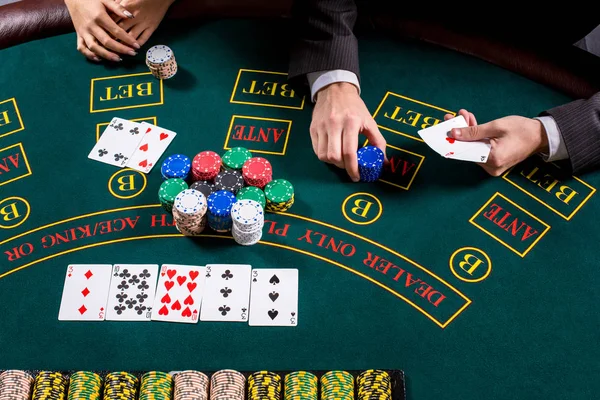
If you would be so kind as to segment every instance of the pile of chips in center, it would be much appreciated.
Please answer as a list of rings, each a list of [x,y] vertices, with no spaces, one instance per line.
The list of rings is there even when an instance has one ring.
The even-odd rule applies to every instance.
[[[330,371],[321,376],[321,400],[336,400],[340,399],[349,400],[354,400],[354,377],[349,373],[345,371]]]
[[[32,396],[32,400],[63,400],[67,398],[67,391],[68,381],[66,377],[59,372],[42,371],[36,376]]]
[[[232,229],[232,235],[237,243],[243,245],[252,245],[257,243],[261,240],[264,223],[264,214],[263,207],[257,201],[244,199],[243,200],[239,200],[231,207]]]
[[[206,213],[208,208],[207,200],[202,192],[192,189],[187,189],[180,192],[175,199],[172,210],[177,229],[184,235],[191,236],[200,234],[204,229],[207,223]]]
[[[284,400],[295,400],[299,399],[304,400],[318,400],[318,378],[312,373],[304,371],[289,372],[285,377],[285,385]]]
[[[245,400],[245,391],[246,379],[242,373],[232,370],[221,370],[213,374],[210,381],[210,400]]]
[[[138,380],[136,376],[127,372],[113,372],[106,375],[103,393],[103,400],[136,400],[138,392]]]
[[[284,179],[273,179],[273,170],[269,161],[261,157],[253,157],[248,148],[236,147],[227,151],[222,157],[214,151],[203,151],[197,154],[191,159],[183,154],[175,154],[166,158],[161,167],[161,174],[164,180],[159,189],[159,200],[165,211],[172,214],[176,226],[179,232],[187,236],[199,236],[207,227],[216,232],[223,233],[230,232],[237,243],[243,245],[252,245],[261,241],[265,212],[285,212],[294,204],[294,188],[290,182]]]
[[[388,400],[392,400],[392,393],[391,378],[387,372],[380,370],[367,370],[358,375],[356,380],[357,386],[358,400],[368,400],[373,399]]]
[[[70,377],[68,396],[68,400],[94,400],[101,399],[102,393],[102,379],[97,373],[83,371],[79,371],[72,374]]]
[[[281,377],[275,373],[267,371],[261,371],[251,374],[248,378],[248,393],[247,400],[280,400],[282,391],[281,386]]]
[[[7,370],[0,374],[0,400],[29,400],[31,395],[32,386],[34,382],[33,377],[26,372],[18,370]]]
[[[172,377],[168,373],[157,371],[146,372],[142,377],[140,389],[139,400],[171,400],[173,381]]]
[[[157,45],[150,48],[146,53],[146,64],[150,70],[153,76],[159,79],[168,79],[174,76],[177,72],[178,67],[173,52],[168,46],[162,45]]]
[[[358,165],[360,177],[360,180],[364,182],[374,182],[378,180],[382,174],[385,155],[382,150],[374,146],[366,146],[359,149],[357,153]]]
[[[174,382],[174,400],[208,400],[209,396],[209,378],[204,373],[191,370],[186,371],[182,371],[175,374],[173,378]]]

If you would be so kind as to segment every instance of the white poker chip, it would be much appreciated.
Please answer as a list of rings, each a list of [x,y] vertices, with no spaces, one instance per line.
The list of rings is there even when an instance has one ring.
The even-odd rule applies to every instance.
[[[207,208],[207,200],[203,193],[199,191],[192,189],[186,189],[178,194],[174,202],[174,208],[180,212],[184,214],[196,215],[200,214],[205,215]]]
[[[147,50],[146,56],[146,60],[151,63],[156,64],[162,64],[169,60],[173,58],[173,53],[171,49],[167,46],[163,45],[156,45]]]
[[[261,221],[264,222],[264,213],[261,205],[257,201],[246,199],[238,200],[233,206],[231,211],[231,215],[232,219],[236,224],[247,225],[253,225],[261,223]]]

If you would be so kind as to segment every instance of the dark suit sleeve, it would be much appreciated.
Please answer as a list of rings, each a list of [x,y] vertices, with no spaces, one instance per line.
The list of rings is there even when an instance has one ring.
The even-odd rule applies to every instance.
[[[292,79],[301,77],[311,72],[336,69],[343,69],[353,72],[359,77],[359,63],[357,39],[353,32],[354,25],[357,17],[357,9],[354,0],[295,0],[292,11],[292,18],[296,39],[291,51],[290,57],[289,78]]]
[[[568,153],[573,174],[575,174],[595,169],[600,168],[600,92],[586,100],[581,99],[545,111],[542,115],[548,115],[553,117],[558,126]]]

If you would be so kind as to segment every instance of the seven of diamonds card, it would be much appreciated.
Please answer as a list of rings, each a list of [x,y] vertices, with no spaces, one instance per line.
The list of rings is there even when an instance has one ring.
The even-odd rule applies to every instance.
[[[154,303],[155,307],[152,313],[152,320],[157,321],[179,322],[186,323],[197,323],[199,319],[199,314],[202,301],[205,279],[205,267],[201,266],[197,266],[164,264],[161,269]]]
[[[158,271],[158,265],[140,265],[116,264],[113,268],[108,300],[106,320],[135,321],[150,321],[155,297],[156,282]]]
[[[206,266],[206,278],[204,296],[200,319],[203,321],[227,321],[244,322],[248,320],[251,266],[249,265],[227,264],[210,264]]]
[[[111,265],[69,265],[67,269],[58,320],[67,321],[72,320],[89,321],[103,321],[105,317],[112,267]]]

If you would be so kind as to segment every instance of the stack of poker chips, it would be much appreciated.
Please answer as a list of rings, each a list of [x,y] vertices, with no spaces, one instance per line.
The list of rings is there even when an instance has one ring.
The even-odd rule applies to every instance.
[[[358,165],[360,177],[360,180],[364,182],[376,182],[380,177],[383,169],[384,159],[384,152],[375,146],[366,146],[359,149],[357,153]]]
[[[167,180],[162,183],[159,189],[159,200],[163,208],[169,213],[171,213],[176,198],[178,194],[184,190],[188,189],[188,185],[183,179],[177,178],[172,178]]]
[[[214,181],[215,189],[218,190],[226,190],[231,192],[235,194],[244,187],[244,180],[241,173],[235,170],[224,170],[226,171],[219,172],[217,176]]]
[[[106,375],[103,393],[103,400],[137,400],[138,385],[138,381],[137,377],[127,372],[113,372]]]
[[[239,200],[252,200],[256,201],[261,205],[264,210],[266,206],[266,200],[264,192],[259,188],[252,186],[248,186],[243,188],[237,192],[236,197]]]
[[[219,190],[211,194],[208,198],[208,207],[209,213],[207,219],[209,227],[217,232],[226,232],[232,229],[231,209],[236,201],[235,195],[231,192],[223,190]]]
[[[298,399],[309,400],[318,400],[318,379],[314,374],[304,371],[289,372],[285,377],[285,385],[284,400],[294,400]]]
[[[251,200],[239,200],[234,203],[231,209],[232,227],[232,234],[234,239],[238,244],[245,245],[252,245],[258,243],[262,237],[262,232],[264,224],[264,211],[262,206],[257,201]]]
[[[36,376],[32,394],[32,400],[62,400],[66,399],[68,382],[67,378],[58,372],[42,371]]]
[[[321,376],[321,400],[335,400],[339,399],[350,400],[354,400],[354,379],[352,375],[345,371],[330,371]]]
[[[215,187],[213,182],[208,181],[195,181],[190,187],[190,189],[193,189],[199,191],[204,194],[206,198],[215,191]]]
[[[182,371],[175,374],[173,378],[174,382],[174,400],[186,400],[190,399],[201,400],[208,400],[209,386],[209,378],[203,373],[196,371],[189,370],[187,371]]]
[[[68,400],[93,399],[100,399],[102,394],[102,379],[97,373],[83,371],[79,371],[72,374],[70,377],[68,396]]]
[[[222,159],[223,165],[226,169],[237,170],[241,170],[245,162],[251,158],[252,156],[251,152],[247,149],[242,147],[236,147],[229,150],[223,155]]]
[[[244,180],[248,186],[255,186],[263,189],[272,179],[272,167],[268,160],[260,157],[252,157],[243,164],[242,173]]]
[[[139,400],[171,400],[173,381],[171,376],[167,373],[156,371],[146,372],[142,377],[140,391]]]
[[[28,373],[18,370],[7,370],[0,374],[0,399],[15,400],[30,400],[31,390],[34,380]]]
[[[245,400],[245,389],[246,379],[242,373],[232,370],[223,370],[216,372],[212,375],[210,383],[211,388],[210,395],[210,400],[221,400],[225,399],[232,400]]]
[[[358,400],[383,399],[392,399],[392,395],[391,378],[387,372],[380,370],[367,370],[358,375],[356,379],[357,387]]]
[[[193,182],[202,180],[207,181],[213,181],[217,176],[221,169],[222,163],[221,157],[216,153],[212,151],[203,151],[195,156],[192,161],[192,169],[191,174]]]
[[[163,163],[161,167],[161,174],[164,180],[175,178],[179,178],[185,180],[187,180],[191,167],[191,163],[190,158],[186,156],[181,154],[176,154],[168,157]]]
[[[266,211],[271,212],[283,212],[288,210],[294,203],[294,189],[291,183],[284,179],[277,179],[268,183],[265,188],[266,206]]]
[[[177,229],[183,234],[187,236],[192,236],[200,234],[205,228],[207,221],[206,213],[207,211],[207,200],[202,192],[192,189],[187,189],[180,192],[175,199],[172,211],[174,220],[175,220]]]
[[[168,79],[174,76],[177,71],[177,65],[174,54],[170,48],[164,45],[157,45],[150,48],[146,53],[146,64],[155,78],[162,79]]]
[[[252,374],[248,377],[248,393],[247,400],[281,400],[281,377],[275,373],[267,371],[260,371]]]

